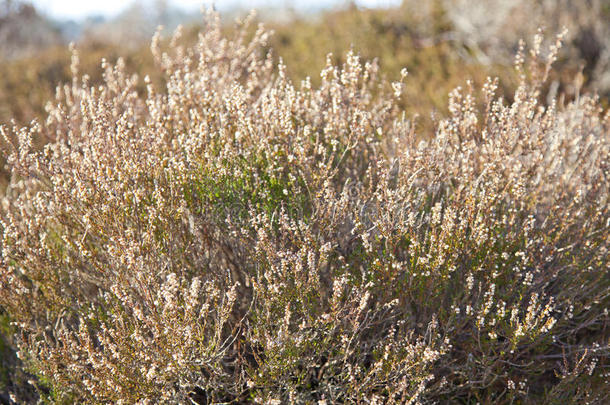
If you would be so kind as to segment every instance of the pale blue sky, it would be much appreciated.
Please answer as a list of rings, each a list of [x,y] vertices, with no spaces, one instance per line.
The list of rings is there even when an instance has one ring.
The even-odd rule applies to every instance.
[[[68,19],[78,19],[90,15],[97,15],[112,16],[117,14],[133,2],[129,0],[31,0],[34,5],[43,12],[55,18]],[[255,8],[261,8],[267,6],[292,6],[296,8],[304,8],[328,6],[344,3],[344,0],[226,0],[169,0],[168,2],[187,10],[199,10],[202,5],[209,5],[214,4],[220,9],[233,6],[239,6],[246,9]],[[357,0],[356,3],[363,6],[389,6],[395,4],[399,4],[401,0]],[[145,3],[148,2],[153,2],[156,0],[139,0]]]

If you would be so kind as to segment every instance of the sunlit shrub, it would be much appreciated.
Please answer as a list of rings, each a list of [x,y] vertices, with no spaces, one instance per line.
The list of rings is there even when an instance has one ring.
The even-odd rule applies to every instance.
[[[404,81],[389,83],[379,78],[377,65],[349,53],[340,67],[328,61],[318,86],[306,80],[296,86],[266,52],[269,36],[261,25],[251,40],[245,27],[224,38],[217,15],[210,14],[196,46],[181,47],[179,30],[165,51],[156,35],[150,48],[167,85],[155,86],[147,76],[145,95],[136,91],[142,80],[127,71],[123,62],[104,63],[103,86],[93,86],[78,74],[78,53],[73,54],[74,81],[60,89],[45,124],[1,129],[13,177],[2,203],[2,256],[0,302],[15,323],[20,358],[37,377],[40,394],[56,402],[179,403],[368,403],[463,402],[500,403],[568,400],[602,402],[608,393],[608,264],[610,116],[603,113],[596,98],[583,95],[570,104],[541,104],[541,92],[561,40],[542,54],[541,37],[534,40],[529,65],[524,65],[524,48],[517,53],[516,73],[522,79],[510,103],[496,95],[497,82],[489,78],[477,99],[471,85],[451,92],[447,116],[424,142],[397,103],[404,93]],[[31,148],[32,139],[43,133],[56,140],[38,151]]]

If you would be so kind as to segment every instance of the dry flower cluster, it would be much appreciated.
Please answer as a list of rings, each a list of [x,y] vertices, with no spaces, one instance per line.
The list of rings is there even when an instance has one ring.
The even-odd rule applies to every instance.
[[[59,88],[45,124],[1,130],[13,177],[2,201],[2,240],[0,302],[18,329],[19,356],[31,372],[40,396],[54,402],[117,403],[412,403],[452,402],[509,403],[602,402],[609,399],[610,348],[609,195],[610,118],[594,96],[583,95],[569,103],[541,104],[541,91],[562,39],[545,48],[537,36],[528,57],[522,45],[515,63],[523,81],[509,102],[496,94],[497,81],[490,79],[480,92],[469,86],[450,93],[450,116],[440,121],[435,136],[423,142],[397,105],[403,82],[387,83],[377,77],[378,66],[350,54],[342,67],[329,64],[321,73],[321,86],[313,88],[308,79],[295,86],[265,50],[269,35],[261,26],[251,39],[245,26],[230,38],[223,37],[218,16],[211,13],[195,47],[183,48],[178,30],[166,51],[157,35],[151,48],[167,85],[161,89],[145,77],[146,94],[137,92],[138,78],[127,73],[120,59],[114,66],[103,61],[104,85],[93,87],[78,72],[78,53],[74,53],[72,83]],[[41,151],[31,147],[34,135],[53,138]]]

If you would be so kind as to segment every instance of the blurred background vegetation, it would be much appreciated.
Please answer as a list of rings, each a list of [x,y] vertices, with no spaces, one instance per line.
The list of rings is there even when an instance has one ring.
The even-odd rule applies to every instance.
[[[258,18],[275,31],[270,47],[276,59],[282,58],[294,82],[310,77],[314,86],[319,80],[319,74],[330,52],[335,63],[340,63],[348,50],[352,49],[366,60],[378,58],[382,74],[392,81],[399,79],[402,67],[409,71],[403,101],[408,117],[415,119],[420,136],[432,136],[436,116],[446,113],[447,94],[457,86],[466,86],[469,79],[478,89],[488,76],[497,76],[506,95],[516,86],[518,79],[512,69],[512,62],[520,37],[530,41],[541,24],[550,38],[566,26],[570,32],[547,91],[573,98],[585,90],[599,94],[606,109],[610,95],[610,0],[404,0],[400,6],[382,9],[366,9],[349,2],[315,13],[300,13],[294,10],[261,10]],[[90,75],[92,85],[101,80],[100,60],[104,58],[112,63],[120,56],[124,58],[128,70],[158,79],[149,50],[149,39],[158,23],[165,25],[167,37],[179,22],[185,25],[184,41],[193,41],[201,27],[197,15],[181,12],[168,6],[168,2],[136,3],[118,16],[109,20],[90,19],[80,23],[56,21],[44,15],[31,4],[12,0],[0,0],[0,124],[22,126],[35,119],[45,120],[45,103],[53,102],[56,86],[71,81],[69,41],[74,41],[80,53],[80,73]],[[7,389],[34,390],[27,383],[28,377],[19,371],[18,360],[11,348],[9,319],[0,311],[0,403],[9,403]],[[245,10],[232,10],[227,17],[243,14]],[[7,173],[2,169],[0,176],[2,183],[6,183]],[[49,140],[37,139],[39,146]]]
[[[527,5],[521,0],[430,0],[424,1],[404,0],[401,6],[387,9],[366,9],[349,2],[335,8],[313,14],[264,10],[259,12],[259,19],[275,31],[271,46],[276,56],[283,59],[293,80],[297,82],[310,75],[313,85],[319,80],[319,73],[326,61],[327,54],[332,53],[334,62],[340,62],[348,50],[353,49],[366,60],[378,58],[383,75],[396,80],[402,67],[408,68],[405,103],[412,115],[419,114],[422,125],[430,124],[430,111],[444,112],[448,91],[471,80],[480,85],[488,75],[499,76],[505,89],[512,88],[517,80],[511,69],[512,59],[521,38],[530,40],[540,23],[551,38],[565,26],[569,29],[569,37],[558,66],[561,77],[556,78],[560,91],[572,98],[578,91],[572,84],[574,77],[582,72],[582,87],[596,91],[606,100],[610,94],[610,0],[528,0]],[[185,23],[185,40],[194,39],[201,28],[195,16],[168,10],[165,3],[147,8],[139,2],[111,21],[89,21],[76,28],[70,24],[53,21],[37,12],[33,6],[13,0],[2,0],[0,8],[0,122],[7,124],[13,119],[20,125],[44,116],[45,103],[53,98],[57,84],[70,81],[70,56],[67,43],[74,39],[81,54],[81,72],[90,75],[93,84],[101,78],[100,60],[103,56],[111,63],[119,56],[124,58],[129,69],[141,74],[155,74],[147,44],[156,26],[163,23],[167,36],[180,21]],[[246,11],[234,10],[231,17]]]

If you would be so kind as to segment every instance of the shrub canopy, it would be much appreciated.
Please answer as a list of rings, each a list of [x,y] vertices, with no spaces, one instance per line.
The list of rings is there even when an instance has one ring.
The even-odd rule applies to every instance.
[[[349,52],[343,65],[326,64],[319,85],[291,82],[282,63],[276,68],[267,50],[268,34],[261,25],[250,39],[246,26],[225,38],[217,15],[211,13],[196,45],[181,47],[179,30],[166,48],[156,35],[150,48],[165,82],[161,87],[145,77],[146,92],[137,91],[141,80],[127,72],[123,62],[103,63],[103,85],[94,86],[78,74],[78,52],[73,54],[73,82],[60,88],[44,124],[1,129],[13,176],[2,203],[2,255],[0,301],[17,328],[20,358],[36,376],[40,395],[56,402],[179,403],[255,402],[268,403],[371,403],[597,401],[608,399],[609,303],[608,266],[610,115],[603,112],[596,97],[583,95],[568,103],[540,103],[542,90],[562,37],[543,51],[541,36],[536,38],[526,65],[522,46],[515,61],[521,82],[509,103],[496,93],[498,82],[490,78],[480,90],[469,84],[450,93],[449,114],[423,142],[399,106],[404,83],[380,80],[377,65]],[[54,140],[39,150],[32,148],[32,138],[43,134]]]

